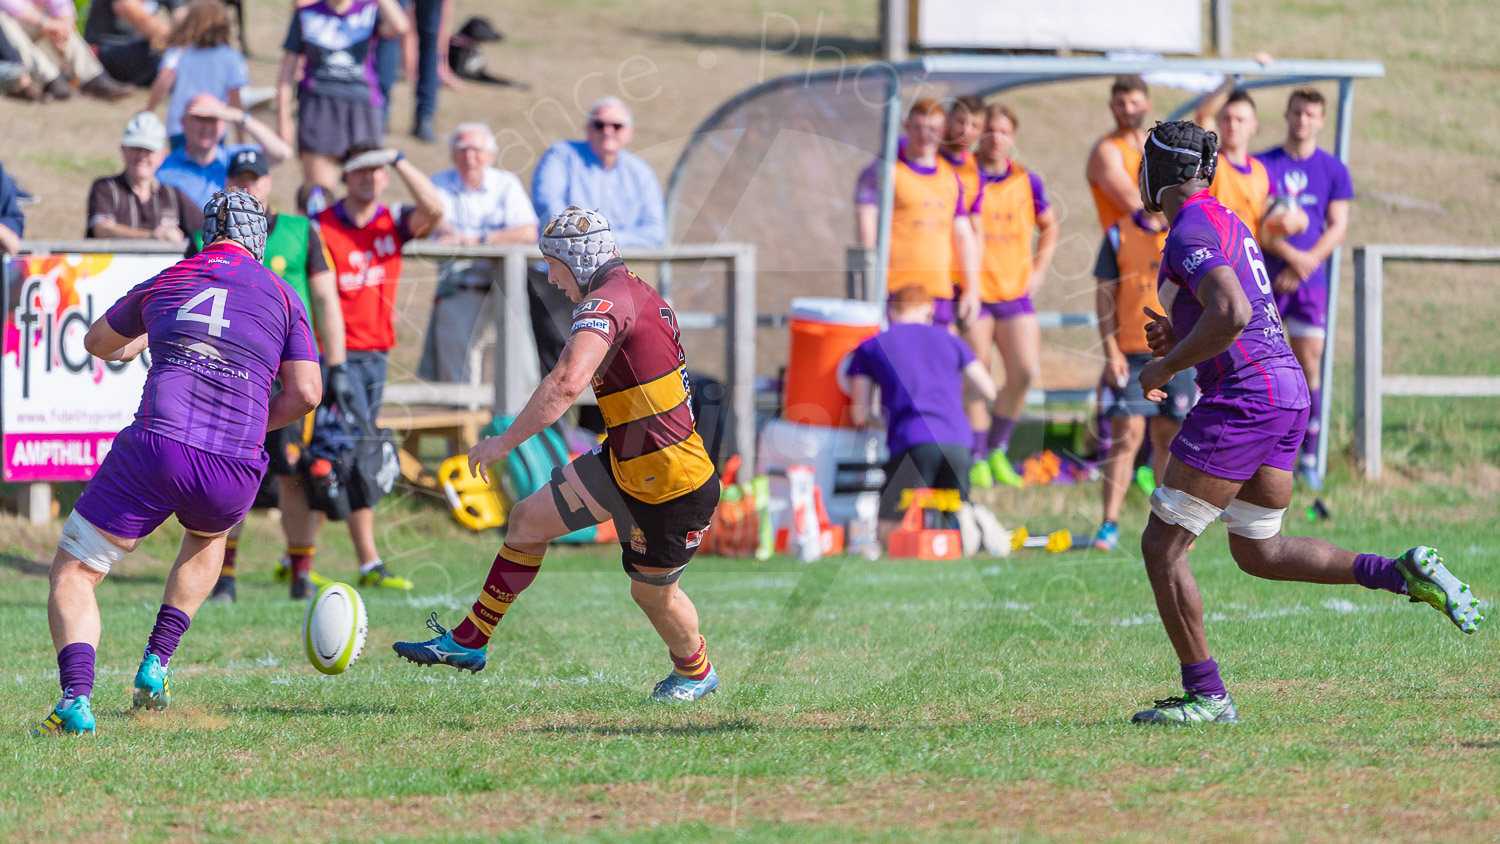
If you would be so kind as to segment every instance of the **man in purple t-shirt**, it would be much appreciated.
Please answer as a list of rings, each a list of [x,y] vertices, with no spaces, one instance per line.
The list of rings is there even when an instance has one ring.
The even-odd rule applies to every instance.
[[[882,540],[898,527],[902,516],[899,506],[903,491],[916,488],[955,490],[967,501],[973,435],[963,405],[965,384],[992,403],[997,391],[986,367],[978,361],[963,340],[933,323],[935,300],[922,286],[907,286],[893,292],[889,304],[890,328],[860,344],[852,354],[848,371],[851,378],[852,420],[860,428],[875,424],[873,387],[878,386],[887,429],[887,444],[891,457],[885,468],[886,481],[881,493],[879,535]]]
[[[216,194],[204,209],[206,249],[137,286],[94,323],[84,340],[87,351],[105,361],[129,361],[148,348],[152,363],[134,423],[122,431],[68,519],[51,568],[49,622],[58,657],[63,698],[36,733],[92,733],[95,727],[90,703],[101,624],[94,590],[112,568],[173,513],[186,531],[135,681],[134,706],[165,709],[170,695],[170,658],[193,615],[208,595],[222,565],[226,534],[249,510],[269,462],[263,444],[266,432],[298,420],[317,406],[322,390],[317,350],[299,295],[261,264],[268,229],[265,209],[250,193],[233,189]],[[279,377],[283,389],[273,397],[270,383]]]
[[[1216,518],[1227,523],[1230,552],[1243,571],[1267,579],[1332,584],[1355,584],[1411,596],[1444,612],[1464,633],[1473,633],[1482,619],[1469,589],[1448,571],[1434,549],[1419,545],[1396,559],[1344,550],[1318,538],[1281,536],[1281,523],[1292,493],[1292,470],[1307,421],[1309,401],[1305,379],[1287,343],[1260,248],[1242,221],[1208,194],[1217,161],[1217,137],[1191,122],[1160,123],[1148,137],[1139,179],[1145,209],[1164,212],[1171,223],[1158,280],[1159,299],[1169,317],[1149,311],[1148,340],[1154,358],[1140,371],[1139,383],[1149,399],[1161,400],[1164,386],[1175,373],[1196,365],[1203,398],[1189,413],[1172,445],[1164,480],[1151,497],[1151,518],[1142,537],[1142,551],[1160,616],[1181,663],[1184,696],[1165,699],[1134,716],[1135,723],[1234,723],[1239,718],[1208,649],[1202,622],[1202,606],[1186,553],[1193,540]]]

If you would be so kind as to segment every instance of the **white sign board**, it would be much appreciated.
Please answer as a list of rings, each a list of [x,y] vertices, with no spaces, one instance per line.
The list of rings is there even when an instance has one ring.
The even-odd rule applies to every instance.
[[[1201,54],[1203,38],[1202,0],[1054,0],[1045,4],[1029,0],[920,0],[916,13],[914,41],[921,48],[958,48],[1108,51],[1135,50],[1167,54]]]
[[[10,482],[45,482],[89,480],[97,470],[117,433],[132,422],[145,383],[149,360],[145,353],[132,363],[102,362],[89,355],[82,345],[89,326],[130,289],[180,260],[174,255],[73,255],[10,256],[4,269],[6,315],[0,371],[0,438],[3,442],[3,480]]]

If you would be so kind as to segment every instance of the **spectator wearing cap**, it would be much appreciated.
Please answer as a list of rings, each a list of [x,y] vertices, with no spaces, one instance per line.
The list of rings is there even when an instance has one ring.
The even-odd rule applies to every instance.
[[[24,233],[24,217],[19,204],[19,191],[14,181],[4,170],[0,164],[0,254],[7,254],[19,251],[19,242]]]
[[[153,239],[179,244],[202,228],[202,203],[196,203],[177,188],[157,180],[156,173],[166,155],[167,137],[165,126],[157,115],[151,112],[140,112],[127,123],[121,146],[125,167],[121,173],[94,181],[90,189],[87,206],[87,238]]]
[[[226,186],[228,164],[232,155],[241,149],[259,148],[272,167],[289,157],[291,150],[270,127],[253,117],[247,110],[229,106],[211,95],[200,94],[188,102],[182,119],[184,145],[167,156],[156,175],[161,181],[179,188],[200,207],[207,204],[214,194]],[[230,123],[238,125],[258,146],[248,144],[225,147],[220,143]]]
[[[155,79],[174,21],[179,21],[186,13],[187,0],[92,0],[83,33],[84,40],[94,48],[103,67],[113,78],[138,87],[149,87]],[[165,17],[158,13],[165,9],[169,14]]]
[[[665,212],[662,192],[654,171],[644,160],[625,149],[633,138],[633,118],[626,104],[614,96],[595,101],[588,114],[585,140],[566,140],[553,144],[542,157],[533,175],[532,194],[537,218],[550,220],[570,205],[597,211],[609,220],[616,244],[621,247],[661,247],[665,240]],[[532,301],[532,320],[543,372],[554,368],[564,344],[573,305],[546,281],[545,264],[535,264],[529,276]]]
[[[442,200],[444,213],[433,232],[435,242],[458,245],[536,243],[539,222],[520,180],[514,173],[494,168],[499,147],[491,130],[483,123],[463,123],[449,138],[453,168],[436,173],[432,180]],[[418,374],[429,381],[466,382],[475,374],[481,348],[492,343],[495,299],[491,292],[496,268],[493,260],[444,260],[439,267],[437,289]]]
[[[76,29],[76,11],[72,0],[0,0],[0,32],[16,51],[30,75],[44,85],[44,90],[55,99],[66,99],[72,95],[72,79],[79,79],[81,93],[106,100],[117,100],[131,95],[131,89],[110,77]]]

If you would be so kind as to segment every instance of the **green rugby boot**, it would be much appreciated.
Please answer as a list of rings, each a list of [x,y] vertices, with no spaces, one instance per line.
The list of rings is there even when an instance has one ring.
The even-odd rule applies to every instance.
[[[998,449],[989,455],[987,459],[993,478],[996,483],[1017,488],[1021,488],[1024,484],[1022,477],[1016,473],[1004,451]]]
[[[994,479],[991,469],[987,460],[975,460],[971,466],[969,477],[971,488],[982,489],[988,489],[994,486]]]
[[[1484,619],[1480,612],[1480,605],[1467,584],[1461,581],[1448,570],[1436,550],[1426,546],[1416,546],[1396,560],[1397,567],[1405,579],[1411,601],[1427,603],[1442,612],[1464,633],[1473,634]]]
[[[1169,724],[1178,725],[1202,723],[1234,724],[1239,722],[1238,714],[1231,697],[1226,694],[1222,698],[1203,696],[1187,692],[1184,697],[1175,697],[1156,701],[1153,708],[1138,712],[1132,717],[1132,723],[1143,724]]]

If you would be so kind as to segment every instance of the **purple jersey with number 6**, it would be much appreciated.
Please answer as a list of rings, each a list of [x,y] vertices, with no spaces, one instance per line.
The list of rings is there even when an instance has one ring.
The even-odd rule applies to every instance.
[[[1253,309],[1250,320],[1228,350],[1198,365],[1196,381],[1205,398],[1293,410],[1309,407],[1308,387],[1300,366],[1287,343],[1260,247],[1244,224],[1205,190],[1191,197],[1171,222],[1158,278],[1158,294],[1179,340],[1187,336],[1205,312],[1197,296],[1199,286],[1211,270],[1223,266],[1232,269]]]
[[[238,246],[220,243],[174,265],[134,288],[105,313],[110,327],[127,338],[148,334],[151,365],[133,427],[221,456],[246,459],[262,457],[272,385],[283,361],[318,361],[318,355],[307,316],[296,292]]]

